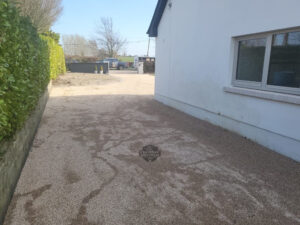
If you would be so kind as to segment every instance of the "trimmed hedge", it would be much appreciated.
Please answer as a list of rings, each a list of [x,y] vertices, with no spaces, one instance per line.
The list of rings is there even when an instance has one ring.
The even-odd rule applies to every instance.
[[[42,39],[47,42],[48,46],[49,55],[50,63],[50,77],[51,79],[55,79],[59,76],[58,75],[66,73],[65,59],[64,55],[63,48],[58,44],[59,36],[57,38],[57,35],[58,34],[48,33],[46,34],[41,35],[41,36]],[[50,37],[54,35],[56,36],[56,37]]]
[[[56,78],[58,73],[63,73],[65,70],[61,57],[63,54],[62,50],[53,51],[52,48],[59,49],[58,44],[54,45],[51,40],[44,40],[47,38],[40,37],[36,30],[32,25],[29,19],[21,17],[15,7],[6,0],[0,0],[0,142],[4,139],[11,138],[18,129],[22,127],[29,114],[34,110],[41,95],[46,88],[50,78]],[[60,59],[59,63],[57,60],[58,55]],[[56,67],[55,64],[60,65]]]

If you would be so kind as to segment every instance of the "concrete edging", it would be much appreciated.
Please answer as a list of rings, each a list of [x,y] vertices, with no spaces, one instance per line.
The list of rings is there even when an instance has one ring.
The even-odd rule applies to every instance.
[[[23,128],[17,132],[12,140],[1,143],[0,149],[6,148],[6,152],[0,162],[0,224],[2,224],[4,220],[5,216],[11,200],[18,181],[22,170],[25,163],[33,142],[34,138],[39,126],[42,117],[47,103],[52,86],[51,80],[48,86],[44,93],[40,98],[38,104],[36,108],[31,114],[25,123]]]

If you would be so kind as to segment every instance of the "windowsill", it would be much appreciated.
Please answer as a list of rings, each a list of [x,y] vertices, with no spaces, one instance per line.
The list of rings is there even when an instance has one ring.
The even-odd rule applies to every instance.
[[[236,94],[253,97],[270,100],[280,102],[288,103],[293,104],[300,105],[300,96],[292,95],[288,94],[284,94],[273,92],[258,90],[245,88],[233,87],[224,87],[224,91],[229,93]]]

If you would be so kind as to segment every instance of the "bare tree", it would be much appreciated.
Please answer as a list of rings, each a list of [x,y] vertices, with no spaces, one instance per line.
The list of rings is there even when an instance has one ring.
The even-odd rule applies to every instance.
[[[96,28],[96,40],[101,47],[106,50],[108,57],[115,57],[119,54],[120,50],[124,47],[127,42],[126,39],[122,38],[120,34],[114,30],[112,18],[101,18],[101,22]]]
[[[65,55],[70,56],[92,57],[98,57],[99,53],[98,47],[96,41],[92,40],[88,40],[83,37],[79,35],[64,35],[62,38],[63,42],[63,46],[65,54]]]
[[[95,40],[88,40],[89,51],[89,55],[96,57],[100,56],[99,55],[99,51],[97,43]]]
[[[106,49],[102,48],[100,48],[98,52],[98,56],[100,60],[102,60],[110,56],[107,55],[107,53]]]
[[[54,24],[61,14],[63,9],[61,5],[62,0],[11,0],[14,1],[16,5],[19,9],[22,16],[29,17],[34,25],[40,33],[46,32],[50,30],[51,26]]]

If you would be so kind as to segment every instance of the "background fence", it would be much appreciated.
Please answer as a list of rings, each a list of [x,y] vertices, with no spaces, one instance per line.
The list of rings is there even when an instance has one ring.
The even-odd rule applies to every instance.
[[[155,73],[155,62],[150,62],[146,61],[145,63],[144,61],[144,73]]]
[[[70,63],[66,65],[69,71],[77,73],[95,73],[96,70],[98,74],[100,71],[102,66],[103,72],[104,74],[108,74],[109,72],[109,67],[108,63]]]

